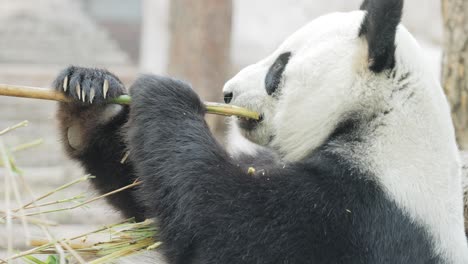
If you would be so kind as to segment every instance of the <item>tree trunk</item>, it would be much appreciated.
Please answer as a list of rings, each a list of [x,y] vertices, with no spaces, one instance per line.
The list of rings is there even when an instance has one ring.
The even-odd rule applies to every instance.
[[[222,87],[228,76],[230,68],[231,18],[232,20],[232,4],[231,0],[199,0],[195,1],[189,0],[170,0],[170,32],[171,30],[168,73],[173,76],[190,82],[203,99],[207,101],[215,101],[219,102],[222,98]],[[207,116],[208,123],[219,137],[222,133],[224,119],[212,116]]]
[[[464,0],[442,0],[442,9],[445,27],[443,71],[442,76],[444,88],[452,107],[452,115],[456,131],[458,144],[463,150],[468,150],[468,80],[466,79],[468,76],[468,1]]]
[[[461,149],[468,150],[468,57],[468,1],[464,0],[442,0],[442,9],[445,29],[444,42],[444,48],[443,71],[442,76],[444,89],[450,102],[452,109],[452,117],[455,127],[457,137],[457,141]],[[468,190],[465,185],[465,228],[468,232]]]

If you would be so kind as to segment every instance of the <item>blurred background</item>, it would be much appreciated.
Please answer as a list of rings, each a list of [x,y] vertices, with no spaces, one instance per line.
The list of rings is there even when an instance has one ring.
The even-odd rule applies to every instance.
[[[361,0],[330,0],[326,1],[300,0],[287,1],[281,0],[237,0],[229,1],[207,0],[198,1],[178,0],[41,0],[0,0],[0,83],[48,87],[59,70],[71,64],[94,67],[104,67],[116,73],[128,85],[142,72],[172,75],[192,83],[204,100],[222,102],[221,90],[224,82],[245,66],[255,62],[271,53],[285,38],[309,21],[327,12],[353,10],[360,6]],[[61,166],[64,156],[59,147],[55,133],[54,114],[54,102],[2,97],[0,101],[0,127],[5,127],[26,119],[30,121],[29,127],[17,131],[8,142],[19,143],[30,137],[44,137],[44,143],[41,147],[18,156],[18,162],[23,165],[40,166]],[[419,40],[436,75],[440,75],[443,36],[440,0],[413,0],[406,3],[404,23]]]
[[[202,0],[196,1],[176,0],[0,0],[0,83],[48,87],[60,69],[72,64],[76,65],[108,68],[129,85],[141,72],[172,75],[191,83],[205,101],[222,101],[221,90],[224,82],[245,66],[255,62],[272,52],[287,36],[312,19],[329,12],[356,10],[363,0],[255,0]],[[0,97],[0,130],[24,120],[29,120],[29,125],[3,137],[8,146],[14,146],[36,139],[42,139],[42,145],[15,154],[17,164],[24,168],[26,180],[33,186],[36,193],[41,193],[84,174],[81,170],[67,160],[59,144],[54,117],[55,103],[47,101]],[[442,53],[448,34],[444,35],[444,20],[441,6],[446,0],[406,0],[404,23],[420,42],[428,62],[437,77],[442,77]],[[115,221],[114,212],[102,202],[77,211],[50,215],[51,219],[60,223],[59,233],[86,229],[90,226]],[[219,138],[223,139],[223,119],[210,117],[209,122]],[[76,192],[89,191],[88,187],[78,186]],[[0,193],[0,208],[5,208],[2,199],[4,195]],[[17,240],[14,248],[25,247]],[[0,257],[4,243],[0,238]],[[457,93],[453,96],[457,99],[461,95]],[[468,12],[465,5],[463,13]],[[4,226],[0,227],[0,235]]]

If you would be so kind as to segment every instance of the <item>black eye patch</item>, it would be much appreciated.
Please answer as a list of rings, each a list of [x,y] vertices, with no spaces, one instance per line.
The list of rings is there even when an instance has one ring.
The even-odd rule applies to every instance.
[[[269,69],[267,74],[265,78],[265,85],[266,91],[268,95],[272,95],[277,89],[279,85],[282,78],[283,73],[288,63],[291,56],[291,52],[286,52],[278,56],[278,57]]]

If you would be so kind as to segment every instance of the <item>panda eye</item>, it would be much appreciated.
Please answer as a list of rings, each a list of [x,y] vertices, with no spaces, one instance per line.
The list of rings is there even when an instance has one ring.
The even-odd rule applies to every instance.
[[[272,95],[277,90],[279,85],[282,78],[283,73],[288,63],[291,56],[291,52],[287,52],[281,54],[270,67],[265,78],[265,88],[268,95]]]

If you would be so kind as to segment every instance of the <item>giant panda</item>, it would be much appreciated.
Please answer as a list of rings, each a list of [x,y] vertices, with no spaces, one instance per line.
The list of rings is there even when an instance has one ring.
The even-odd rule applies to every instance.
[[[200,99],[187,83],[168,77],[144,75],[137,79],[129,90],[133,100],[131,106],[111,105],[104,101],[128,93],[119,78],[106,70],[70,67],[61,72],[53,86],[72,99],[74,103],[59,103],[58,117],[65,148],[71,157],[81,163],[87,172],[96,176],[93,182],[98,191],[106,192],[128,184],[137,179],[142,180],[142,186],[109,197],[109,202],[128,217],[156,219],[164,258],[167,263],[374,263],[468,263],[468,249],[463,226],[460,162],[448,105],[440,85],[425,63],[419,46],[404,26],[400,25],[404,0],[365,0],[359,11],[329,14],[314,20],[292,35],[268,57],[244,69],[224,85],[225,102],[258,111],[263,117],[259,120],[231,118],[227,150],[215,140],[204,120],[206,111]],[[130,155],[124,163],[122,158],[128,150]],[[149,262],[157,262],[150,255]]]

